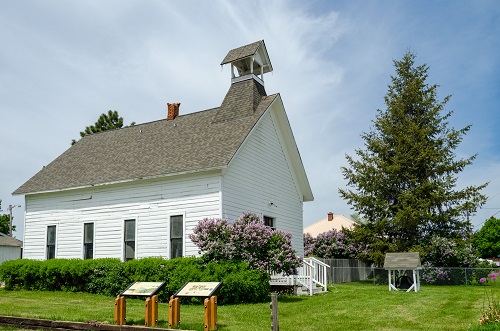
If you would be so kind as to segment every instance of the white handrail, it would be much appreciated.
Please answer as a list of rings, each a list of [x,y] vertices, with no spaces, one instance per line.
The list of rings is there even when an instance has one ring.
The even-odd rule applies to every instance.
[[[271,274],[271,281],[274,283],[278,283],[282,285],[300,285],[306,287],[309,291],[309,295],[313,295],[314,289],[317,285],[321,286],[326,293],[327,289],[327,270],[330,266],[315,258],[310,257],[308,258],[304,258],[301,266],[298,270],[297,275],[283,276],[284,275]]]

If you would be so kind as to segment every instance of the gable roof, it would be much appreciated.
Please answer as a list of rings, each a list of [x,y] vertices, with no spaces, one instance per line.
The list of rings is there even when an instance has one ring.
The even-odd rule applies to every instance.
[[[265,63],[261,63],[264,65],[263,72],[266,73],[273,71],[271,62],[264,43],[264,39],[256,42],[243,46],[230,50],[226,56],[221,63],[221,65],[232,63],[236,65],[242,60],[253,56],[257,54],[261,59]]]
[[[2,233],[0,233],[0,246],[18,247],[22,247],[22,241],[18,240],[19,239],[14,238]]]
[[[233,83],[225,97],[221,107],[179,116],[172,120],[163,120],[87,135],[67,150],[16,190],[12,194],[28,194],[55,191],[150,178],[218,169],[226,167],[246,137],[262,115],[279,95],[266,96],[263,86],[253,79],[249,79],[237,83]]]
[[[403,253],[386,253],[384,264],[385,269],[389,269],[400,270],[398,269],[406,270],[417,269],[421,267],[421,263],[420,258],[418,252],[405,252]]]
[[[339,231],[343,228],[351,228],[354,226],[355,222],[346,217],[342,215],[333,215],[333,219],[330,221],[328,221],[328,217],[322,219],[306,227],[304,227],[303,232],[304,234],[309,233],[315,239],[319,234],[327,232],[334,229]]]
[[[239,60],[243,58],[251,56],[256,53],[258,49],[261,45],[263,41],[262,40],[243,46],[230,50],[226,56],[221,63],[221,65],[222,65]]]

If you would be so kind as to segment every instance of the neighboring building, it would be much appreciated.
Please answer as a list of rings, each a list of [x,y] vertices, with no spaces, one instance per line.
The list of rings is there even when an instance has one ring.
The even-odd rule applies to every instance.
[[[13,260],[21,258],[23,242],[17,239],[0,232],[0,264],[5,261],[9,260]]]
[[[351,229],[354,226],[355,222],[342,215],[335,215],[331,212],[329,212],[326,218],[320,220],[304,228],[303,231],[304,234],[309,233],[314,239],[321,233],[327,232],[334,229],[339,231],[343,228]]]
[[[95,258],[112,257],[124,260],[153,256],[172,257],[198,255],[198,249],[189,239],[193,227],[204,218],[225,218],[232,221],[246,211],[259,213],[270,226],[293,233],[292,243],[299,255],[303,255],[303,202],[312,201],[313,196],[281,98],[279,94],[267,95],[264,86],[263,75],[273,70],[264,42],[259,41],[230,51],[220,65],[230,64],[232,77],[230,87],[220,107],[184,115],[179,114],[179,103],[169,104],[166,119],[85,136],[16,190],[13,194],[25,196],[24,257],[32,259],[69,258]]]

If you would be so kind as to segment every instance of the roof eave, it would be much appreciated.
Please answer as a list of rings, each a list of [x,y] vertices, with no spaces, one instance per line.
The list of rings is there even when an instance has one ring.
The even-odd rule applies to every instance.
[[[295,172],[297,181],[301,191],[302,195],[303,202],[314,201],[314,197],[305,169],[297,144],[292,131],[291,126],[289,121],[280,95],[278,93],[278,97],[272,102],[279,102],[279,108],[283,110],[280,112],[274,112],[277,116],[278,122],[283,129],[283,134],[287,144],[289,157]],[[271,104],[270,108],[273,106]]]
[[[103,186],[108,185],[112,185],[128,183],[143,180],[149,180],[176,176],[192,174],[197,173],[202,173],[214,171],[221,171],[227,167],[227,165],[222,165],[222,166],[186,171],[179,172],[166,174],[147,176],[127,179],[125,180],[105,182],[85,185],[74,187],[61,188],[57,189],[39,191],[23,192],[13,192],[12,195],[30,195],[52,193],[84,189]]]

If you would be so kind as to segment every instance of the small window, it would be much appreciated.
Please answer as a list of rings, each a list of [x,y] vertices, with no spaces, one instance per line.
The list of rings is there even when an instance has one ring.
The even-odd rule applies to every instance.
[[[170,258],[173,259],[182,256],[183,246],[183,215],[178,215],[176,216],[171,216],[170,219]]]
[[[266,216],[262,217],[264,218],[264,224],[267,226],[272,227],[270,228],[275,229],[275,222],[274,218]]]
[[[135,219],[131,219],[133,220],[125,220],[124,237],[124,245],[125,249],[124,256],[125,261],[131,260],[135,258]]]
[[[84,243],[84,259],[93,259],[94,236],[94,223],[85,223],[84,226],[84,239],[83,237]]]
[[[55,257],[56,237],[56,226],[55,225],[51,226],[47,226],[47,239],[46,256],[47,260],[56,258]]]

